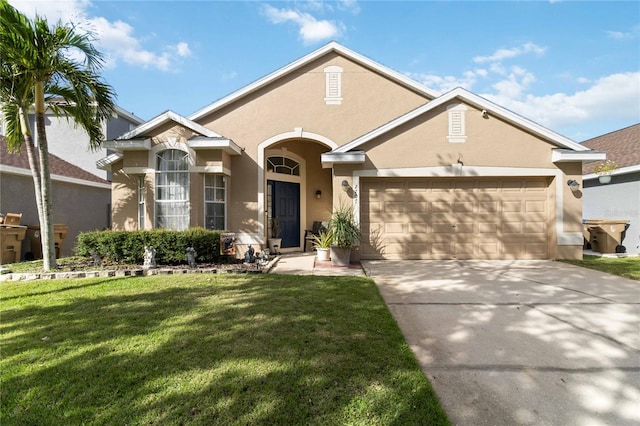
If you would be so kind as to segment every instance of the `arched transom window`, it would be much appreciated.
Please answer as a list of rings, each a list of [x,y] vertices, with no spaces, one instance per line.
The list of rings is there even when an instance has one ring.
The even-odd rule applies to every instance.
[[[298,162],[294,160],[284,156],[279,155],[277,156],[269,156],[267,159],[267,168],[268,172],[297,176],[300,176],[300,166]]]
[[[188,153],[178,150],[170,149],[158,153],[156,159],[155,213],[156,219],[156,227],[179,230],[187,229],[189,225],[189,174]]]

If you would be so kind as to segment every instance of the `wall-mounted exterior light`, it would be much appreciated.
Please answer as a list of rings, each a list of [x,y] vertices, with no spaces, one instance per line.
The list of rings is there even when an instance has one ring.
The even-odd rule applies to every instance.
[[[320,199],[321,197],[321,190],[317,190],[315,193],[317,199]]]
[[[572,192],[574,192],[578,191],[580,186],[579,182],[573,179],[571,179],[567,181],[567,184],[570,188]]]

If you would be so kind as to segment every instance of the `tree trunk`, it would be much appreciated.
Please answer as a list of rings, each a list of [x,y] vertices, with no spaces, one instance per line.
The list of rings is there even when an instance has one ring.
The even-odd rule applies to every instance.
[[[19,110],[19,115],[23,138],[23,142],[26,147],[28,159],[34,183],[34,190],[39,223],[42,223],[43,213],[41,191],[41,177],[40,168],[36,154],[33,140],[31,127],[26,115],[24,108],[20,107]]]
[[[46,138],[45,119],[44,87],[42,82],[37,82],[35,86],[35,97],[36,127],[38,138],[38,147],[41,170],[41,192],[42,206],[41,230],[43,258],[43,270],[48,271],[56,267],[55,245],[52,212],[51,183],[50,174],[47,137]]]

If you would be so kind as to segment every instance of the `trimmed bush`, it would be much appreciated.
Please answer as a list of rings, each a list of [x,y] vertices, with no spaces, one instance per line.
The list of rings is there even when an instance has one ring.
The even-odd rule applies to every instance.
[[[77,239],[76,256],[90,257],[92,252],[117,263],[128,264],[142,264],[144,259],[144,247],[150,245],[156,249],[156,260],[158,264],[168,264],[172,265],[186,263],[185,255],[187,247],[193,247],[197,253],[197,261],[205,263],[219,263],[229,261],[226,257],[220,255],[220,233],[216,231],[211,231],[201,228],[191,228],[184,231],[177,231],[160,229],[154,230],[128,231],[96,231],[80,233]]]

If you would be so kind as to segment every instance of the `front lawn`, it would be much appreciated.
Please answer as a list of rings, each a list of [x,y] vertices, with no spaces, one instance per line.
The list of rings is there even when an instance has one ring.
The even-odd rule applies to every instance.
[[[584,255],[583,260],[563,260],[563,262],[569,263],[575,265],[597,270],[615,275],[633,279],[640,280],[640,257],[612,258]]]
[[[297,425],[448,424],[446,416],[373,283],[367,278],[260,275],[191,274],[153,277],[37,281],[0,284],[0,347],[1,401],[0,424],[225,424]]]

